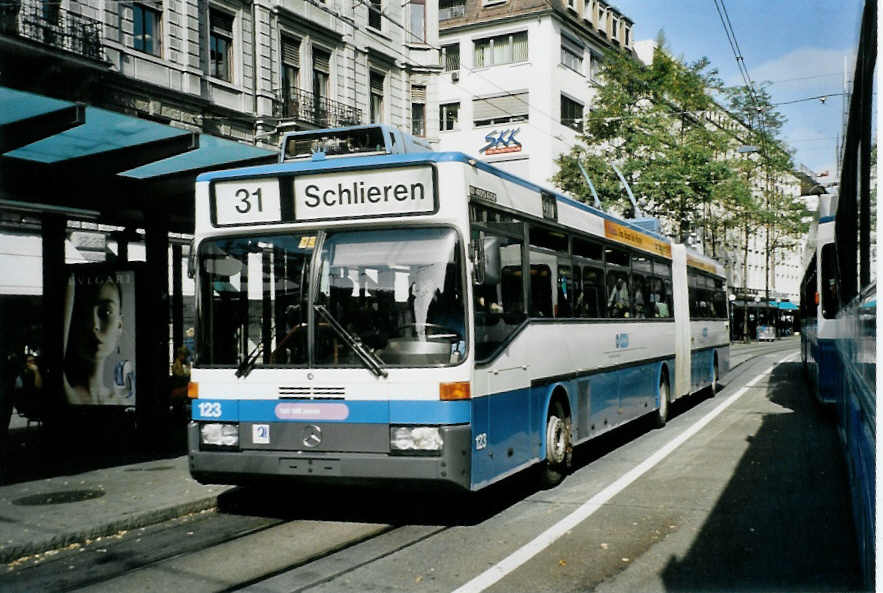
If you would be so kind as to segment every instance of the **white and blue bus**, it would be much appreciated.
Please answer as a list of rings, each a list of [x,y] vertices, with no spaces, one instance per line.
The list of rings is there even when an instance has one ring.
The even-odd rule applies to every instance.
[[[873,231],[877,226],[872,170],[874,166],[873,108],[876,73],[877,1],[865,0],[851,91],[844,137],[837,200],[820,211],[816,256],[808,265],[804,276],[802,296],[805,368],[816,396],[832,410],[845,461],[863,588],[879,591],[881,567],[876,558],[876,436],[877,356],[876,239]]]
[[[327,158],[318,153],[303,160],[200,175],[196,187],[195,258],[198,330],[190,393],[194,398],[189,429],[190,471],[201,482],[237,483],[274,477],[331,482],[384,481],[477,490],[528,467],[539,466],[543,481],[551,486],[567,475],[574,446],[647,414],[664,426],[672,400],[715,385],[729,365],[729,326],[723,267],[659,235],[461,154],[424,152]]]
[[[835,404],[835,390],[840,378],[839,359],[836,350],[836,341],[841,331],[842,322],[838,320],[840,305],[837,280],[837,256],[834,233],[835,227],[835,217],[831,209],[832,201],[828,195],[820,199],[818,220],[811,230],[810,257],[805,269],[801,287],[801,352],[803,365],[814,395],[821,404]]]

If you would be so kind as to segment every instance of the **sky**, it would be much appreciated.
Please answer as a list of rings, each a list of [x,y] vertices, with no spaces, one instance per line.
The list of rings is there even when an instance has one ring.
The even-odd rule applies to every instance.
[[[787,118],[780,137],[795,151],[794,161],[817,173],[830,171],[829,179],[836,177],[837,140],[842,131],[844,56],[850,79],[854,63],[863,3],[859,0],[718,0],[725,8],[746,67],[753,82],[771,81],[769,88],[773,103],[782,103],[824,95],[829,97],[824,103],[817,99],[779,105],[777,109]],[[740,85],[744,83],[714,0],[615,0],[610,3],[634,22],[633,40],[655,39],[662,29],[670,53],[689,63],[706,56],[726,85]]]

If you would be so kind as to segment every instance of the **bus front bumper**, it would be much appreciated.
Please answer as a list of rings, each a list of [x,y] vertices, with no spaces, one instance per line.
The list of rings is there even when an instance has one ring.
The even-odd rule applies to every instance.
[[[290,479],[294,481],[333,484],[371,483],[420,486],[434,484],[443,484],[469,490],[470,486],[471,429],[469,425],[443,426],[444,446],[441,454],[435,456],[371,453],[266,450],[199,450],[199,423],[191,422],[188,427],[189,461],[191,476],[200,483],[227,484],[244,484],[267,479]]]

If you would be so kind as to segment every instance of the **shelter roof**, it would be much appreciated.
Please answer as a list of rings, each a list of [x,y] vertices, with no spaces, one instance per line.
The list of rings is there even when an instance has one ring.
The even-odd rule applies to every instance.
[[[167,214],[170,229],[192,232],[194,183],[197,175],[209,171],[277,161],[278,152],[206,134],[194,132],[129,115],[0,86],[0,207],[25,204],[35,211],[65,212],[73,218],[91,217],[110,224],[143,225],[148,210]]]

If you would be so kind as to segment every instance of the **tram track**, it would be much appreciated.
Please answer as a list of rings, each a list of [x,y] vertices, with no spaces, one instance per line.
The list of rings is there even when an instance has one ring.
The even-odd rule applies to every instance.
[[[281,519],[249,516],[220,518],[216,509],[209,509],[148,526],[86,541],[82,544],[77,544],[20,559],[7,565],[6,573],[0,579],[0,591],[27,591],[60,592],[77,590],[111,580],[126,573],[210,548],[224,542],[234,541],[264,532],[283,522]]]

